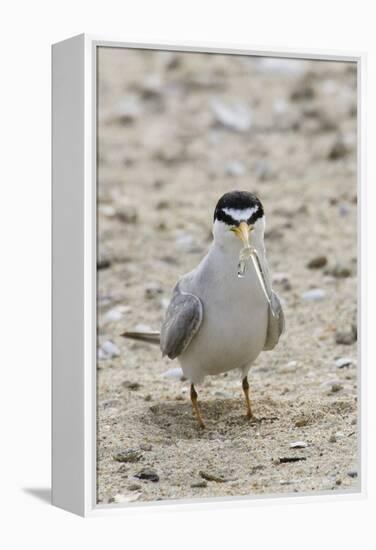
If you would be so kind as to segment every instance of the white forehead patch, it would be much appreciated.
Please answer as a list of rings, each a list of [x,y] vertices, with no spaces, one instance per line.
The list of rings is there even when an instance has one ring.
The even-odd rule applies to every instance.
[[[258,210],[259,206],[257,204],[253,207],[251,207],[246,209],[242,209],[224,208],[222,210],[225,214],[229,216],[233,219],[237,221],[247,220]]]

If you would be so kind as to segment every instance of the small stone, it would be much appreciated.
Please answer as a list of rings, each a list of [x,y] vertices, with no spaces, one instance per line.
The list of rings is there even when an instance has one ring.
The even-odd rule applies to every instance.
[[[228,481],[222,477],[215,474],[209,473],[211,472],[200,471],[199,473],[202,478],[207,481],[212,481],[222,483]]]
[[[336,479],[336,482],[335,482],[337,486],[338,486],[342,484],[342,480],[340,479]]]
[[[162,210],[169,209],[171,205],[169,201],[164,199],[157,202],[156,207],[157,210]]]
[[[137,382],[125,381],[124,380],[123,385],[124,387],[132,391],[136,391],[140,389],[141,387],[140,383]]]
[[[348,154],[348,150],[344,142],[343,138],[339,136],[331,147],[331,148],[328,154],[328,159],[331,160],[336,160],[340,159],[344,157]]]
[[[231,176],[238,177],[243,175],[246,173],[246,169],[243,163],[239,162],[241,161],[231,161],[227,163],[225,168],[226,174]]]
[[[111,258],[108,252],[107,251],[102,249],[102,247],[99,247],[99,251],[97,261],[97,268],[98,270],[105,269],[109,268],[111,265]]]
[[[118,104],[115,109],[114,115],[116,120],[122,124],[128,124],[132,123],[140,116],[141,112],[141,108],[140,103],[136,95],[130,94],[131,95],[124,96]]]
[[[302,296],[303,300],[308,301],[320,301],[326,298],[326,291],[320,288],[314,288],[303,293]]]
[[[118,207],[116,211],[116,217],[122,222],[128,224],[133,224],[137,222],[138,220],[138,214],[137,209],[129,205],[126,206]]]
[[[358,472],[356,470],[352,470],[348,472],[347,471],[347,475],[352,478],[354,478],[358,477]]]
[[[315,94],[314,90],[309,78],[303,77],[296,87],[290,95],[290,100],[298,102],[303,101],[312,100]]]
[[[335,266],[330,269],[326,270],[325,273],[332,276],[336,278],[345,278],[350,277],[352,273],[350,268],[339,263],[338,262]]]
[[[144,468],[146,469],[143,469],[134,476],[139,479],[146,480],[154,482],[158,482],[159,481],[159,477],[157,473],[153,470]]]
[[[302,418],[298,418],[295,422],[295,427],[304,427],[308,425],[308,419],[304,417],[300,417]]]
[[[113,456],[113,459],[119,462],[126,462],[133,463],[137,462],[142,458],[142,454],[139,450],[135,449],[126,449],[124,450],[120,450],[116,452]]]
[[[341,368],[349,367],[353,362],[353,360],[351,358],[347,357],[339,357],[335,362],[335,363],[336,368],[343,369]]]
[[[276,462],[273,461],[274,463],[279,464],[292,463],[300,461],[306,461],[306,457],[279,457]]]
[[[319,256],[318,256],[312,259],[308,262],[307,267],[310,269],[318,269],[324,267],[327,263],[327,257],[323,255]]]
[[[331,387],[331,391],[332,393],[336,393],[343,389],[343,388],[342,384],[334,383]]]
[[[345,330],[339,330],[337,329],[335,336],[335,340],[337,344],[348,345],[352,345],[357,339],[357,331],[356,327],[352,326]]]
[[[252,114],[249,108],[244,103],[225,103],[218,99],[212,99],[211,105],[216,121],[226,128],[232,130],[239,132],[244,132],[250,129],[252,122]]]
[[[283,291],[287,291],[291,290],[292,287],[288,277],[286,273],[275,273],[273,276],[273,284],[280,286]]]
[[[336,443],[337,441],[337,439],[335,435],[336,434],[332,434],[329,439],[330,444],[331,443]]]
[[[98,350],[98,359],[101,360],[105,360],[120,356],[120,352],[118,347],[112,341],[108,340],[107,342],[106,340]]]
[[[141,485],[136,483],[133,483],[128,486],[128,490],[133,491],[137,491],[141,489]]]
[[[307,447],[307,443],[304,441],[298,441],[290,443],[290,448],[295,449],[295,448],[298,449],[305,448]]]
[[[142,94],[142,98],[146,100],[157,99],[161,97],[163,89],[161,76],[158,74],[148,74],[144,79],[140,87],[140,90]]]
[[[120,320],[122,317],[122,313],[119,309],[115,308],[110,310],[104,315],[104,320],[108,322],[114,322]]]
[[[203,479],[204,480],[199,480],[192,483],[191,483],[190,487],[193,488],[203,488],[207,487],[207,481]]]
[[[148,284],[145,290],[145,297],[148,299],[153,299],[158,297],[163,293],[163,289],[156,283],[152,283]]]

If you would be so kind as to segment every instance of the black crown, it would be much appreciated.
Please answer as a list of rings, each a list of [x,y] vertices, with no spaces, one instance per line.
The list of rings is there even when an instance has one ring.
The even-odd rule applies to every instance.
[[[234,219],[224,211],[224,209],[245,210],[253,207],[255,211],[247,221],[247,223],[252,224],[264,215],[264,212],[262,204],[258,197],[252,193],[244,191],[233,191],[225,194],[219,199],[214,212],[214,220],[218,220],[230,225],[239,225],[239,221]]]

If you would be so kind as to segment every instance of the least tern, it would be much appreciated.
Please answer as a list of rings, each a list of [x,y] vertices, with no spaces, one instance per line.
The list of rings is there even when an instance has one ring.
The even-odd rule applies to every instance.
[[[190,396],[200,427],[205,427],[197,400],[195,385],[201,383],[207,375],[215,375],[235,369],[240,369],[248,419],[253,417],[249,394],[248,373],[253,362],[263,350],[272,350],[277,344],[285,326],[283,310],[277,294],[272,290],[264,243],[265,217],[262,204],[256,195],[245,191],[233,191],[223,195],[219,200],[214,211],[213,240],[207,254],[196,268],[180,278],[175,287],[160,332],[124,332],[124,337],[155,343],[159,343],[163,356],[179,360],[184,375],[190,382]],[[253,260],[246,265],[247,256]]]

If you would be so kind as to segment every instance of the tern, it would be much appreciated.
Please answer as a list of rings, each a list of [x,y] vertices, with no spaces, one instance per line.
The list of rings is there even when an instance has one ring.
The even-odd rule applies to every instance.
[[[284,313],[278,296],[272,289],[264,242],[265,218],[263,205],[256,195],[246,191],[234,191],[224,194],[219,200],[214,210],[213,240],[208,252],[196,268],[179,279],[173,291],[160,332],[126,331],[123,337],[159,344],[163,356],[179,360],[184,376],[190,381],[190,399],[200,427],[205,427],[198,401],[195,385],[202,383],[206,375],[216,375],[235,369],[240,370],[246,405],[246,415],[249,420],[253,418],[249,391],[248,374],[252,364],[262,351],[275,348],[285,327]],[[246,257],[253,259],[246,264]]]

